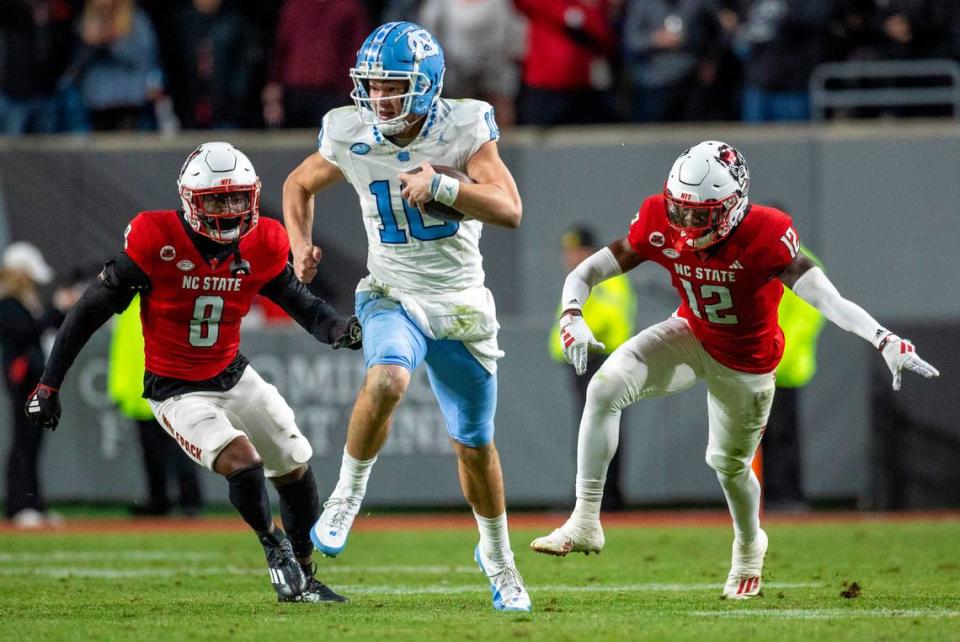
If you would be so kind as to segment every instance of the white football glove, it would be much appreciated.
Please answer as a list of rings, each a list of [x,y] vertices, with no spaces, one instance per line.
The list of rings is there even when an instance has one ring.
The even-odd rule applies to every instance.
[[[596,340],[589,327],[581,315],[577,314],[566,313],[559,319],[560,339],[564,356],[567,362],[573,365],[577,375],[583,375],[587,368],[588,353],[590,349],[601,350],[605,349],[605,345]]]
[[[893,376],[892,387],[895,391],[901,389],[901,373],[904,369],[912,371],[926,378],[939,377],[939,371],[917,355],[915,347],[909,340],[903,339],[892,333],[888,333],[879,343],[879,349],[885,361]]]

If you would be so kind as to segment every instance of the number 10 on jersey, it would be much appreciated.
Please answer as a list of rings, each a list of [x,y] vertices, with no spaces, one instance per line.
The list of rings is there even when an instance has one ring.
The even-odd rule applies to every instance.
[[[369,189],[375,198],[378,212],[381,219],[380,232],[381,242],[385,244],[403,244],[408,242],[407,231],[399,226],[392,202],[389,181],[381,180],[371,183]],[[446,221],[440,224],[426,225],[419,209],[411,206],[403,199],[403,208],[406,217],[410,235],[415,239],[422,241],[431,241],[449,237],[457,233],[459,226],[459,222],[453,221]]]

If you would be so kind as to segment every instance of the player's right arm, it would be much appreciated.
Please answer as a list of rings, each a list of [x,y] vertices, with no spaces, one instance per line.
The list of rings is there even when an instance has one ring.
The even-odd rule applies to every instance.
[[[67,315],[58,332],[43,373],[37,386],[28,398],[25,409],[26,414],[37,425],[43,428],[56,429],[60,416],[59,390],[66,375],[80,351],[95,331],[99,328],[114,314],[124,311],[137,293],[149,289],[149,278],[127,254],[121,253],[117,258],[107,263],[93,284],[87,289]]]
[[[321,249],[313,244],[312,236],[314,205],[314,195],[344,177],[340,168],[326,158],[318,151],[308,157],[290,173],[283,185],[282,207],[284,222],[290,242],[295,274],[302,282],[310,282],[315,276],[322,253]]]
[[[562,292],[562,314],[559,321],[561,341],[565,359],[574,366],[578,375],[582,375],[586,370],[589,349],[603,350],[605,345],[597,341],[582,315],[582,307],[588,298],[593,287],[608,279],[631,270],[642,262],[642,258],[638,256],[629,242],[629,238],[625,236],[613,242],[584,260],[567,275]]]

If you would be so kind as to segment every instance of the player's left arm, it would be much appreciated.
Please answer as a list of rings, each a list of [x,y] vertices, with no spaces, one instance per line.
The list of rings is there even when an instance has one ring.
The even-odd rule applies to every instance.
[[[807,256],[798,251],[793,261],[778,275],[782,282],[796,294],[819,310],[825,317],[846,331],[853,333],[870,342],[880,351],[893,376],[893,390],[900,390],[902,369],[910,370],[927,378],[939,376],[938,370],[918,356],[912,343],[887,330],[860,306],[843,297],[822,270]]]
[[[513,176],[501,158],[495,141],[487,141],[467,161],[466,172],[476,183],[458,183],[455,199],[450,205],[467,216],[489,224],[510,228],[519,228],[522,216],[522,201]],[[432,187],[435,172],[428,162],[420,164],[423,171],[416,174],[401,174],[398,179],[406,185],[400,195],[414,206],[421,207],[434,198]],[[444,176],[443,180],[456,180]]]
[[[320,342],[331,345],[335,349],[344,348],[357,349],[362,346],[361,328],[355,316],[342,316],[328,303],[311,293],[297,277],[291,265],[287,264],[280,274],[262,287],[259,292],[278,305]]]

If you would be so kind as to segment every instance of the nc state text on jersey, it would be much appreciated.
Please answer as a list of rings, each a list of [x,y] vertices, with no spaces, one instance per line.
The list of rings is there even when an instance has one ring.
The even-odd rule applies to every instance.
[[[720,283],[731,283],[735,281],[735,272],[697,266],[693,267],[689,265],[674,263],[674,271],[681,276],[692,278],[703,281],[708,281]]]
[[[196,276],[183,276],[182,289],[199,290],[218,292],[239,292],[241,289],[242,279],[236,277]]]

